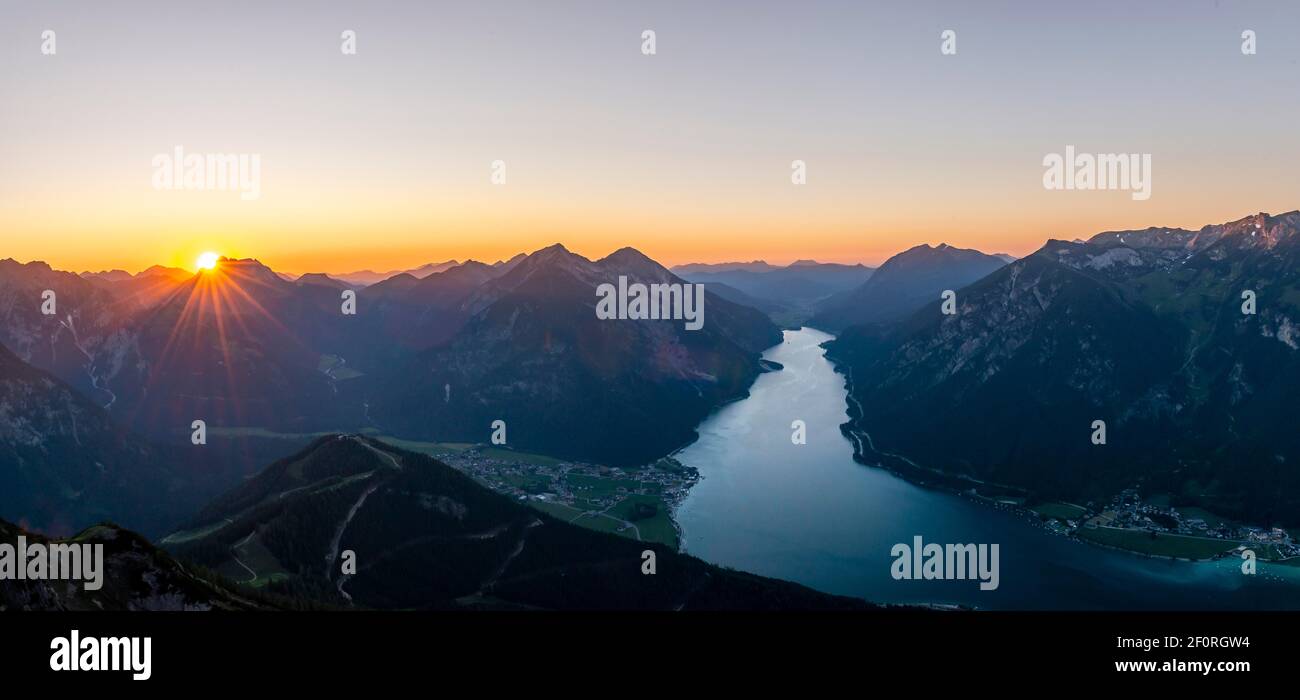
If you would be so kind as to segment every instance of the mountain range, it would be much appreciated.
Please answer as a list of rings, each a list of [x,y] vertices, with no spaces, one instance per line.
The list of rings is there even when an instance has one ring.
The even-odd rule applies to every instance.
[[[819,302],[808,325],[830,331],[839,331],[849,326],[896,320],[939,298],[943,291],[961,288],[983,277],[1006,264],[1004,256],[988,255],[976,250],[956,248],[942,243],[935,248],[923,243],[887,259],[863,284],[839,292]]]
[[[674,267],[672,272],[691,282],[706,284],[707,289],[722,298],[764,311],[783,326],[798,327],[813,313],[814,307],[837,294],[844,293],[866,282],[873,274],[874,269],[860,264],[852,265],[821,263],[810,260],[799,260],[787,266],[775,266],[762,261],[746,263],[691,264]]]
[[[0,261],[0,514],[0,537],[30,529],[61,536],[107,520],[76,537],[112,543],[125,576],[152,582],[95,598],[30,585],[0,590],[0,606],[39,608],[271,608],[304,605],[392,608],[589,608],[850,607],[856,603],[707,565],[668,548],[574,527],[490,490],[435,459],[362,435],[382,434],[429,442],[486,443],[501,420],[511,448],[623,468],[646,464],[693,440],[699,421],[720,405],[744,396],[759,373],[776,369],[759,355],[781,339],[782,313],[839,333],[826,350],[848,382],[850,421],[842,427],[862,461],[974,488],[1020,490],[1030,499],[1101,500],[1131,486],[1226,515],[1287,525],[1300,522],[1300,436],[1291,426],[1289,389],[1300,380],[1300,212],[1261,214],[1196,230],[1161,228],[1100,233],[1085,241],[1052,241],[1019,261],[948,246],[916,246],[889,259],[878,269],[801,261],[783,268],[758,262],[666,268],[630,247],[593,261],[555,245],[494,265],[467,260],[427,274],[400,273],[361,287],[339,276],[314,273],[287,278],[254,259],[222,259],[215,269],[195,275],[168,268],[74,274],[37,262]],[[597,287],[620,280],[646,284],[705,284],[704,326],[690,331],[681,320],[619,321],[596,317]],[[348,549],[359,555],[359,573],[344,579],[336,565]],[[207,422],[209,445],[189,442],[196,418]],[[640,574],[640,555],[654,550],[660,573]],[[167,555],[131,531],[162,534]],[[955,290],[955,313],[945,313],[939,294]],[[54,291],[57,311],[44,314],[45,291]],[[354,291],[356,314],[343,313]]]
[[[356,291],[356,315],[341,311],[347,283],[328,275],[310,274],[289,280],[254,259],[222,259],[215,269],[190,276],[159,268],[136,275],[60,273],[41,263],[0,262],[0,341],[28,365],[57,377],[104,411],[127,432],[164,445],[187,445],[195,419],[214,431],[257,430],[285,433],[370,429],[421,439],[485,442],[494,420],[506,420],[512,447],[622,465],[656,458],[691,440],[698,420],[719,404],[742,396],[762,368],[758,354],[781,339],[777,327],[759,312],[707,293],[704,329],[688,332],[676,321],[614,322],[595,318],[596,286],[625,277],[632,282],[681,284],[682,280],[640,253],[628,248],[594,262],[556,246],[492,265],[469,261],[423,277],[403,273]],[[41,313],[43,291],[56,292],[57,314]],[[258,467],[248,460],[227,470],[227,477]]]
[[[511,444],[542,453],[619,465],[645,463],[691,441],[699,420],[721,403],[743,396],[762,368],[759,355],[782,338],[778,329],[764,314],[706,292],[703,329],[687,331],[681,321],[620,322],[598,319],[595,313],[596,286],[626,277],[629,283],[683,284],[681,279],[634,249],[625,248],[594,262],[557,245],[535,252],[503,274],[489,277],[465,296],[465,287],[456,288],[452,310],[431,309],[429,313],[450,313],[461,326],[447,342],[414,355],[377,378],[366,400],[369,416],[387,432],[424,439],[485,441],[495,420],[505,420]]]
[[[418,267],[402,270],[393,270],[385,272],[377,272],[370,270],[363,270],[345,273],[340,273],[329,275],[333,278],[354,287],[361,286],[369,286],[404,275],[418,279],[422,279],[434,274],[446,271],[464,264],[453,259],[441,262],[427,263]],[[503,272],[526,257],[523,252],[507,260],[500,260],[490,265]]]
[[[377,272],[370,270],[363,270],[332,275],[335,278],[353,285],[369,286],[400,275],[409,275],[416,278],[422,278],[455,267],[460,264],[456,259],[435,263],[428,263],[418,267],[404,270],[396,270],[385,272]]]
[[[1292,524],[1300,521],[1300,435],[1293,427],[1290,390],[1300,379],[1300,211],[1275,216],[1260,214],[1194,231],[1172,228],[1104,232],[1084,242],[1050,241],[1036,252],[956,291],[957,314],[944,315],[937,297],[912,315],[893,323],[852,326],[828,345],[828,354],[849,378],[851,422],[845,426],[867,461],[903,468],[919,467],[1027,489],[1044,498],[1099,499],[1129,487],[1173,494],[1176,503],[1198,505],[1223,513]],[[1095,420],[1106,424],[1106,444],[1094,444]],[[1245,313],[1252,298],[1256,313]]]

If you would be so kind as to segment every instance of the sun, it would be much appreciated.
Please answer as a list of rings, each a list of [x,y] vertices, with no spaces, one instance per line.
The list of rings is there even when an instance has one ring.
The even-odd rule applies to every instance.
[[[210,270],[215,268],[219,259],[219,254],[212,252],[203,252],[197,259],[196,264],[196,268],[200,270]]]

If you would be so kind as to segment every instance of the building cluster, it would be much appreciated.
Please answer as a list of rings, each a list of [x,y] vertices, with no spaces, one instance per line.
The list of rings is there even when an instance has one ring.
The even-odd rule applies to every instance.
[[[438,455],[439,459],[496,491],[520,500],[533,499],[572,506],[583,510],[610,508],[632,494],[657,495],[671,508],[675,507],[698,479],[698,473],[675,462],[669,470],[652,465],[630,469],[567,461],[531,461],[525,456],[502,456],[499,451],[488,452],[484,447],[477,446],[470,449]]]
[[[1278,559],[1300,556],[1300,546],[1286,529],[1278,527],[1271,528],[1239,524],[1217,519],[1212,525],[1203,518],[1181,512],[1175,507],[1158,505],[1143,501],[1136,489],[1126,489],[1101,507],[1091,502],[1087,505],[1088,513],[1081,518],[1085,527],[1112,527],[1218,539],[1246,544],[1269,545],[1276,551]],[[1052,521],[1048,527],[1066,534],[1077,528],[1076,520],[1062,522]]]

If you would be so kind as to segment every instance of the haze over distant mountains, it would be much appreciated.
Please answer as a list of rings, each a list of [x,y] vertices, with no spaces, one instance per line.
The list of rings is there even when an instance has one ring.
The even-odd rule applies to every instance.
[[[364,270],[346,273],[335,273],[328,276],[355,285],[370,286],[403,275],[407,275],[419,279],[463,265],[454,259],[442,262],[428,263],[415,268],[403,270],[394,270],[386,272],[376,272],[369,270]],[[524,258],[526,254],[521,253],[508,260],[498,261],[491,266],[500,268],[511,266]],[[476,262],[471,260],[465,263]]]
[[[873,275],[873,269],[862,265],[825,264],[810,260],[799,260],[787,266],[774,266],[762,261],[746,263],[692,264],[674,267],[673,271],[688,281],[705,284],[707,289],[728,300],[762,310],[783,325],[797,327],[812,314],[816,305],[838,293],[843,293],[867,281]]]
[[[848,326],[893,320],[911,313],[939,297],[944,290],[955,290],[979,279],[1006,264],[1005,257],[985,254],[975,250],[955,248],[944,244],[934,247],[923,243],[887,259],[867,281],[851,289],[842,291],[819,302],[809,324],[830,331],[839,331]]]
[[[422,278],[435,273],[444,271],[460,264],[457,260],[449,260],[444,262],[426,264],[418,267],[405,270],[396,270],[385,272],[376,272],[369,270],[364,270],[346,273],[338,273],[331,276],[337,279],[354,284],[371,285],[402,274],[410,275],[417,278]]]

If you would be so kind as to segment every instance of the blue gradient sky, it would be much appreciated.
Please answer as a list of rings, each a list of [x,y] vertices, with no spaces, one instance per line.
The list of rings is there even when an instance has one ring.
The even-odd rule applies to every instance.
[[[0,1],[0,255],[76,269],[191,263],[202,250],[257,257],[286,271],[387,269],[447,258],[496,259],[558,241],[593,257],[630,244],[666,263],[764,258],[777,263],[804,258],[875,263],[912,244],[945,242],[994,252],[1029,253],[1049,237],[1072,238],[1114,228],[1199,225],[1300,207],[1300,2],[1157,2],[235,2],[231,3]],[[151,188],[151,158],[180,144],[189,150],[262,154],[262,199],[252,203],[223,192],[160,192]],[[1044,191],[1042,157],[1069,144],[1087,152],[1151,152],[1155,169],[1151,200],[1134,202],[1126,192]],[[790,185],[790,161],[808,162],[808,186]],[[939,54],[941,30],[958,32],[958,55]],[[506,160],[508,185],[489,185],[489,163]],[[358,55],[339,53],[342,30],[358,31]],[[639,53],[644,28],[658,32],[658,55]],[[57,31],[58,55],[40,55],[40,33]],[[1259,33],[1259,54],[1241,55],[1243,29]]]

